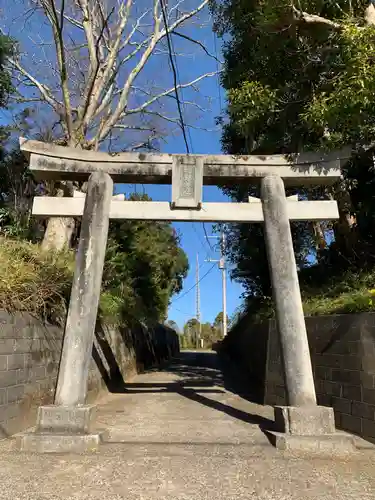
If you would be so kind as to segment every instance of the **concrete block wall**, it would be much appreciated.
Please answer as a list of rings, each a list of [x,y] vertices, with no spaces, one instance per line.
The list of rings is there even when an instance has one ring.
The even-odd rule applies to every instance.
[[[53,325],[45,324],[27,314],[11,314],[0,310],[0,438],[6,437],[35,424],[37,406],[44,404],[49,404],[53,402],[63,339],[63,329]],[[179,348],[176,332],[161,325],[150,330],[140,325],[131,329],[97,324],[95,339],[88,383],[89,389],[88,401],[92,402],[103,389],[118,390],[134,374],[175,354]]]
[[[319,404],[333,407],[335,412],[336,427],[360,435],[371,442],[375,442],[375,313],[362,313],[360,314],[307,317],[306,322],[316,390]],[[262,355],[262,350],[258,351],[262,361],[258,360],[256,370],[263,364],[261,372],[257,377],[253,377],[251,383],[261,380],[263,375],[264,384],[262,388],[264,404],[275,405],[287,405],[284,380],[280,354],[280,347],[275,322],[269,321],[262,325],[251,325],[236,332],[231,340],[232,331],[228,336],[230,343],[232,356],[253,358],[254,354],[247,351],[235,350],[233,346],[252,345],[251,338],[259,338],[259,332],[266,336],[266,355]]]
[[[262,404],[264,400],[265,394],[266,363],[270,322],[254,323],[249,315],[243,315],[231,329],[226,337],[217,346],[217,351],[232,359],[241,375],[243,385],[248,387],[247,396],[255,402]]]
[[[336,427],[360,435],[370,441],[375,442],[375,313],[363,313],[361,314],[324,316],[320,317],[307,317],[306,321],[318,403],[324,406],[330,406],[334,407]],[[276,329],[273,324],[269,330],[268,354],[266,376],[265,404],[286,404],[284,380],[282,371],[278,338]]]
[[[11,315],[4,311],[0,311],[0,437],[4,437],[32,424],[33,417],[35,417],[36,408],[39,404],[52,402],[54,388],[61,349],[62,336],[60,328],[50,325],[44,325],[33,317],[21,314]]]

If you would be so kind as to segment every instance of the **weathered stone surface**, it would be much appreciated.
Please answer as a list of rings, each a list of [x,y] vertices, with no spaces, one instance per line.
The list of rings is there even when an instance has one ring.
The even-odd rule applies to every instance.
[[[0,408],[3,404],[4,406],[7,402],[7,389],[1,389],[0,387]]]
[[[85,453],[97,451],[102,441],[102,436],[100,433],[92,434],[61,434],[41,433],[31,432],[16,436],[15,441],[15,448],[23,452],[40,453]]]
[[[352,415],[348,415],[343,413],[340,416],[340,421],[342,428],[350,432],[356,433],[357,434],[361,434],[362,427],[362,423],[361,418]]]
[[[11,354],[7,355],[7,370],[19,369],[23,369],[25,366],[25,355],[23,354]]]
[[[316,404],[316,398],[311,361],[297,273],[297,269],[293,246],[284,185],[281,178],[273,174],[262,179],[261,190],[266,244],[270,268],[278,331],[280,336],[282,357],[287,391],[287,403],[292,406],[308,406]]]
[[[370,404],[353,401],[352,403],[351,410],[351,414],[354,416],[358,416],[363,418],[372,420],[375,425],[375,405],[370,405]]]
[[[302,436],[318,436],[326,434],[333,434],[335,431],[335,426],[334,413],[332,408],[322,406],[300,407],[292,407],[278,406],[274,408],[275,422],[275,427],[278,432]]]
[[[0,355],[0,371],[8,370],[7,369],[7,360],[8,356],[4,354],[5,355]]]
[[[177,156],[173,158],[172,171],[172,205],[177,208],[199,208],[202,202],[203,174],[203,168],[204,164],[203,157]]]
[[[345,434],[336,433],[317,436],[306,436],[273,432],[268,432],[268,434],[272,443],[277,449],[282,450],[293,455],[298,455],[321,456],[346,458],[353,455],[356,450],[352,436]]]
[[[73,407],[59,406],[51,405],[49,406],[42,406],[38,408],[37,425],[37,431],[42,433],[45,432],[52,432],[57,434],[62,433],[89,433],[91,429],[91,425],[95,417],[96,406],[92,405]]]
[[[184,202],[174,209],[169,202],[155,201],[128,201],[124,203],[112,200],[109,213],[110,219],[135,220],[193,221],[212,222],[263,222],[263,214],[261,205],[250,203],[227,203],[217,202],[202,203],[200,209],[179,208]],[[46,217],[82,217],[84,210],[84,199],[78,198],[44,197],[34,197],[32,215]],[[297,221],[314,220],[328,220],[337,219],[339,215],[336,201],[310,201],[288,202],[287,206],[289,219]]]
[[[115,182],[144,183],[170,183],[173,155],[167,154],[124,153],[115,155],[94,151],[80,151],[76,148],[70,148],[40,142],[21,139],[21,149],[29,156],[31,169],[36,176],[43,180],[54,179],[85,180],[94,172],[105,172],[113,177]],[[244,181],[249,182],[249,178],[261,178],[272,173],[279,175],[292,185],[304,185],[312,183],[327,185],[336,181],[341,175],[341,163],[346,163],[350,155],[350,149],[340,150],[326,154],[306,152],[295,155],[292,162],[285,155],[259,156],[207,155],[203,156],[205,165],[204,172],[204,178],[205,184],[213,184]]]
[[[3,388],[16,385],[17,383],[17,370],[7,370],[9,371],[4,371],[0,372],[0,387]]]
[[[57,405],[70,406],[84,404],[86,399],[90,360],[93,346],[96,321],[107,240],[109,221],[109,212],[113,188],[113,182],[109,175],[101,172],[95,172],[89,179],[79,245],[77,255],[71,295],[65,330],[63,349],[59,372],[55,401]]]

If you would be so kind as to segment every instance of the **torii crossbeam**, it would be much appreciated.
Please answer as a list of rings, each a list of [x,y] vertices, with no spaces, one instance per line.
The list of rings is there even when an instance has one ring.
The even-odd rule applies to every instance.
[[[280,176],[286,185],[295,185],[333,184],[341,175],[341,166],[350,158],[350,148],[325,154],[315,153],[304,153],[287,156],[283,155],[250,155],[246,156],[222,155],[181,155],[142,153],[121,153],[112,155],[107,153],[88,151],[49,144],[31,140],[21,139],[21,149],[29,158],[30,168],[36,178],[43,180],[87,180],[91,173],[99,171],[109,174],[115,183],[171,184],[173,159],[187,162],[193,166],[197,160],[203,161],[203,185],[211,185],[230,184],[242,182],[248,183],[272,174]]]

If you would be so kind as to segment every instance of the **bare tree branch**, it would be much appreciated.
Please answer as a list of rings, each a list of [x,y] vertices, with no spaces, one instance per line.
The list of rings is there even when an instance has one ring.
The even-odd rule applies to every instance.
[[[99,130],[96,140],[100,142],[102,140],[108,135],[112,127],[117,123],[127,104],[130,90],[135,79],[144,67],[151,55],[156,45],[161,38],[160,29],[161,20],[155,16],[156,10],[155,6],[154,13],[154,31],[149,44],[143,53],[138,63],[129,74],[121,93],[118,104],[110,117],[104,122]],[[160,0],[154,0],[154,5],[158,4]]]
[[[155,127],[147,126],[139,126],[123,124],[116,124],[113,128],[113,129],[126,130],[148,131],[155,131]]]
[[[62,92],[65,110],[65,115],[66,127],[70,140],[74,140],[73,131],[73,122],[69,88],[68,83],[68,74],[67,70],[63,34],[64,22],[65,0],[62,0],[60,14],[60,19],[56,8],[54,0],[39,0],[51,25],[56,48],[56,54],[58,63],[60,78]]]
[[[57,114],[61,114],[61,110],[63,106],[62,103],[57,100],[53,95],[52,91],[44,84],[40,82],[34,77],[13,58],[9,57],[8,62],[21,74],[28,80],[29,80],[31,85],[37,88],[41,95],[42,99],[46,101],[53,109]]]
[[[98,74],[90,95],[90,100],[87,106],[85,106],[85,110],[82,116],[83,127],[86,127],[93,116],[98,105],[100,97],[112,73],[121,43],[122,36],[128,20],[132,4],[132,0],[127,0],[124,8],[122,2],[119,10],[120,22],[115,39],[105,63],[105,69],[102,75]]]
[[[306,22],[304,23],[321,24],[326,25],[337,30],[338,29],[342,29],[342,24],[336,22],[318,15],[310,14],[301,10],[297,8],[293,5],[292,9],[296,20]]]
[[[212,59],[216,59],[200,40],[196,40],[184,27],[188,23],[194,26],[194,19],[208,4],[210,0],[165,0],[165,13],[160,0],[148,0],[144,2],[132,0],[21,0],[26,4],[32,4],[31,16],[28,9],[24,9],[24,27],[21,22],[12,27],[31,30],[32,37],[26,35],[28,54],[23,61],[24,54],[9,60],[19,92],[16,102],[43,102],[42,115],[47,106],[57,114],[56,128],[46,139],[76,147],[98,149],[102,143],[110,151],[115,141],[117,150],[125,147],[132,150],[157,150],[166,136],[177,131],[181,126],[182,118],[175,118],[175,87],[165,83],[164,78],[170,78],[165,56],[181,57],[186,50],[165,49],[163,42],[168,33],[174,33],[185,43],[203,50],[210,65],[214,66]],[[204,74],[187,77],[190,81],[183,84],[175,80],[177,89],[191,88],[191,93],[196,92],[200,81],[218,73],[206,68]],[[203,112],[203,107],[190,96],[188,103],[197,114]],[[56,220],[50,219],[48,235],[56,233]],[[68,245],[71,231],[64,231],[62,238]],[[59,221],[58,231],[64,230],[65,221]],[[157,66],[147,65],[152,57]],[[50,246],[49,235],[44,241]],[[136,78],[139,88],[135,87]]]
[[[150,10],[146,10],[137,20],[135,24],[123,43],[119,48],[119,52],[120,52],[129,44],[131,44],[131,41],[135,33],[136,33],[140,26],[142,20],[149,14]],[[139,44],[136,45],[139,46]]]
[[[175,92],[175,86],[152,97],[140,106],[136,108],[126,110],[126,115],[142,112],[152,104],[163,97],[169,96]],[[211,72],[201,75],[195,79],[187,83],[177,85],[177,89],[182,89],[195,86],[195,84],[204,79],[218,74],[218,72],[214,71],[216,72]]]
[[[43,56],[48,64],[48,84],[44,84],[38,76],[38,69],[30,69],[15,60],[10,61],[16,73],[21,86],[34,87],[40,95],[40,100],[47,103],[60,117],[67,141],[74,146],[79,141],[83,147],[96,147],[110,135],[112,129],[154,131],[147,123],[127,125],[125,117],[144,114],[146,110],[155,116],[175,125],[175,119],[169,117],[168,113],[153,109],[154,105],[163,98],[172,98],[176,87],[154,90],[139,89],[133,85],[152,56],[160,57],[169,54],[161,44],[167,32],[163,22],[160,0],[151,0],[151,6],[139,9],[133,0],[52,0],[31,0],[36,14],[43,15],[48,20],[52,32],[57,64],[53,64],[49,50],[52,45],[36,38],[33,43],[44,51]],[[208,4],[209,0],[196,0],[196,8],[186,9],[188,0],[170,0],[167,9],[167,22],[169,32],[202,49],[206,55],[213,59],[219,59],[205,47],[203,42],[177,30],[200,13]],[[218,73],[208,72],[193,79],[188,83],[177,85],[178,89],[191,88],[196,90],[196,86],[201,80]],[[25,102],[36,102],[35,94],[19,97]],[[145,102],[137,105],[138,90],[144,94]],[[190,104],[198,109],[204,109],[190,99]],[[173,56],[184,55],[180,51]],[[137,11],[136,19],[131,15]]]
[[[63,13],[63,15],[64,19],[70,23],[77,28],[81,29],[79,30],[84,30],[83,23],[80,22],[72,17],[67,15]],[[61,14],[61,10],[56,9],[57,12],[60,16]]]
[[[84,94],[83,103],[78,112],[78,116],[80,117],[80,121],[79,125],[83,134],[84,134],[90,122],[92,115],[95,111],[95,106],[98,106],[98,102],[100,97],[100,80],[99,76],[100,72],[100,64],[98,51],[100,50],[100,46],[103,34],[108,24],[107,24],[113,12],[113,8],[105,19],[103,19],[103,23],[95,44],[95,63],[93,67],[91,64],[91,71]],[[107,97],[110,101],[114,89],[110,87],[110,91]],[[105,73],[102,79],[106,78]],[[95,87],[99,86],[99,88]]]
[[[216,55],[210,53],[207,49],[203,43],[198,40],[196,40],[186,35],[176,31],[175,29],[173,33],[173,34],[177,36],[185,39],[201,47],[206,54],[210,57],[216,60],[218,63],[223,64],[223,61],[220,61],[217,57]]]
[[[157,111],[152,111],[146,110],[142,112],[146,115],[149,115],[158,117],[167,122],[172,123],[176,125],[180,128],[181,128],[180,118],[178,117],[170,117],[164,114]],[[206,131],[211,132],[219,130],[219,128],[215,129],[208,129],[204,127],[194,126],[196,125],[188,124],[189,128],[196,130],[202,130]],[[127,128],[127,126],[121,127],[121,124],[119,128]],[[187,104],[186,101],[185,104]]]
[[[128,101],[129,93],[134,81],[146,64],[153,52],[156,46],[167,34],[166,29],[160,30],[161,22],[161,17],[158,13],[159,0],[154,0],[154,31],[149,44],[143,53],[139,62],[131,72],[123,88],[117,107],[109,118],[105,121],[103,123],[99,131],[96,141],[102,141],[109,133],[111,129],[118,121],[123,113]],[[186,21],[197,15],[208,4],[209,0],[204,0],[198,7],[181,16],[173,23],[168,28],[169,32],[171,33]],[[173,89],[169,90],[153,99],[151,101],[148,105],[151,104],[161,97],[175,91],[175,86]],[[207,73],[203,78],[209,76]],[[200,77],[196,82],[200,80]],[[184,88],[182,85],[180,88]]]
[[[196,108],[205,113],[209,111],[209,109],[203,107],[198,103],[194,101],[190,101],[184,100],[183,104],[188,105],[189,105]],[[133,86],[133,90],[137,90],[135,91],[140,92],[143,94],[151,97],[155,95],[155,91],[152,91],[144,89],[139,87]],[[167,97],[175,100],[176,98],[174,94],[172,93],[164,97]],[[194,88],[194,83],[192,83],[191,87]],[[209,74],[208,76],[215,76],[210,74]],[[149,112],[153,112],[155,111],[151,111]]]
[[[177,28],[190,19],[197,15],[208,5],[209,1],[210,0],[204,0],[198,7],[183,15],[168,27],[168,31],[171,33]],[[163,36],[166,34],[164,29]]]

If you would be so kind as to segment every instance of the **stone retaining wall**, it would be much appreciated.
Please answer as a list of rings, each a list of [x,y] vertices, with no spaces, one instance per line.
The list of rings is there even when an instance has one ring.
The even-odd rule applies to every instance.
[[[0,438],[8,436],[35,424],[36,410],[40,404],[48,404],[53,402],[63,337],[63,329],[56,326],[45,324],[29,315],[19,313],[12,315],[0,310]],[[177,353],[179,349],[177,334],[172,330],[160,325],[152,329],[147,329],[141,325],[130,329],[97,324],[97,328],[89,379],[89,390],[88,401],[93,401],[102,389],[113,391],[120,390],[125,381],[138,372],[162,361]]]
[[[315,385],[319,404],[334,407],[337,427],[360,435],[366,439],[375,442],[375,313],[363,313],[350,315],[337,315],[306,318],[307,329],[314,373]],[[251,392],[256,393],[264,404],[275,405],[287,405],[278,337],[274,320],[260,325],[251,324],[249,318],[245,319],[229,334],[226,346],[232,357],[241,363],[248,375]]]

